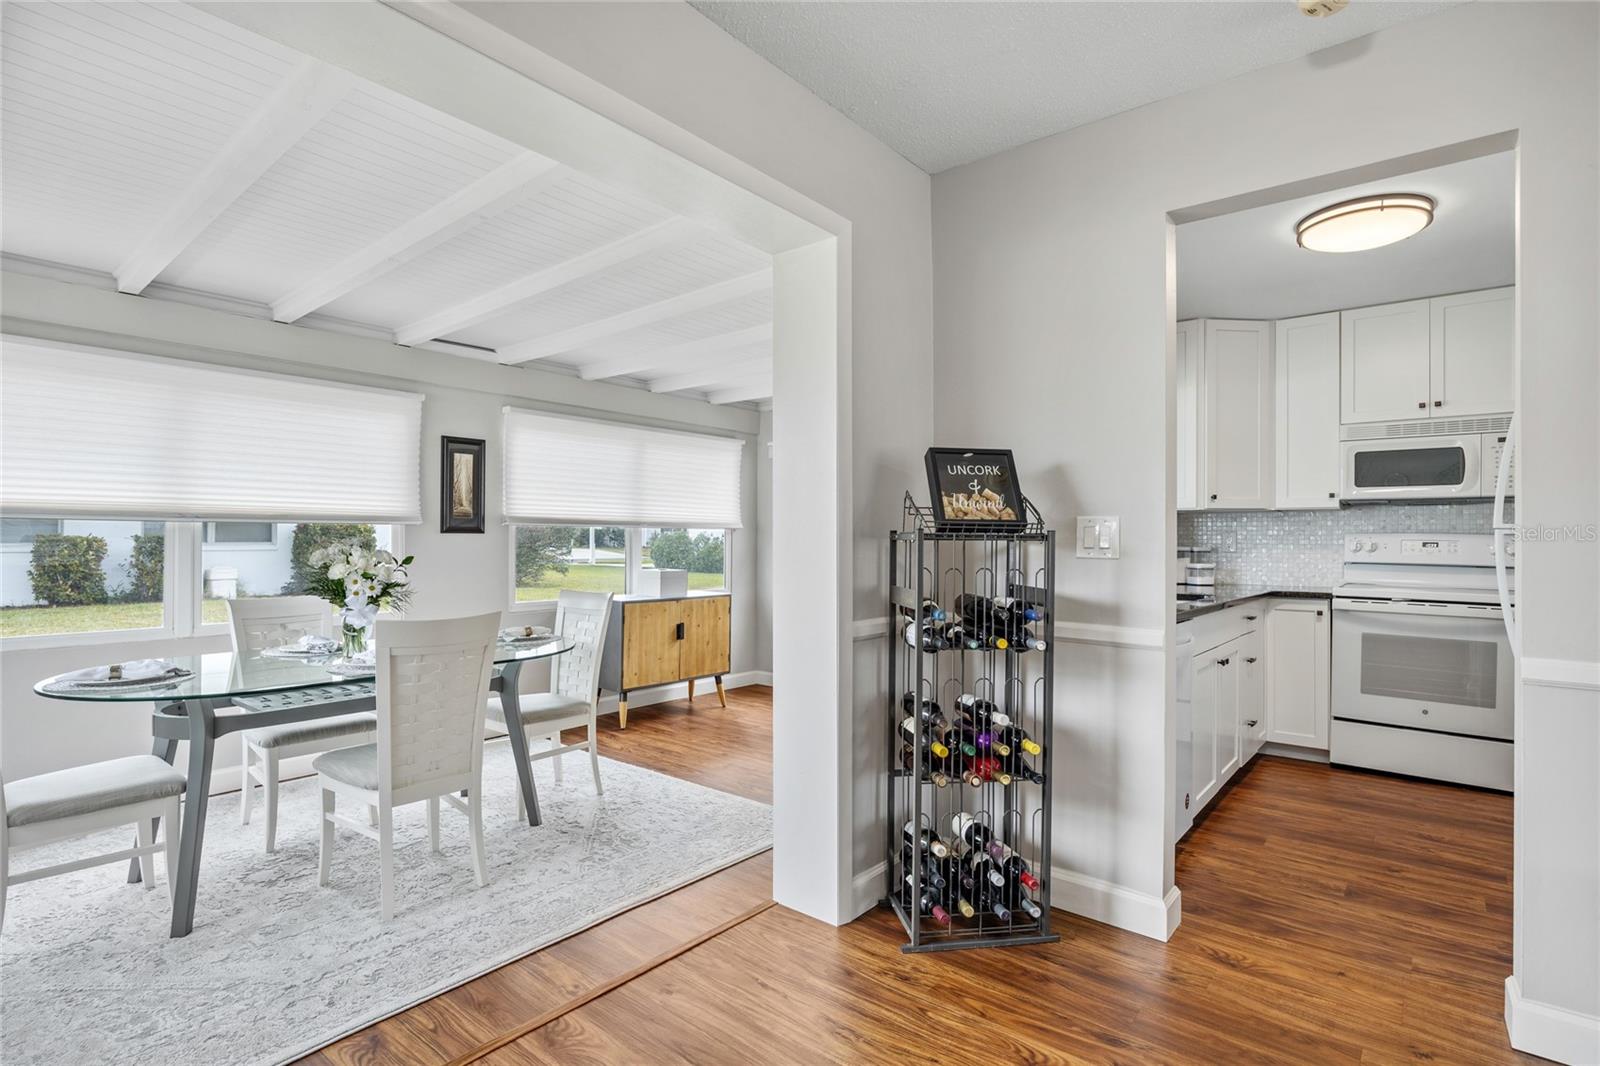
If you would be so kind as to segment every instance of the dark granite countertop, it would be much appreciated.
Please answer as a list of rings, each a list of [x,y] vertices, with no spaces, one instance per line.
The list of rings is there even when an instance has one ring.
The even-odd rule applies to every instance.
[[[1206,598],[1197,600],[1177,600],[1176,620],[1180,623],[1193,618],[1225,609],[1250,600],[1270,596],[1313,599],[1325,599],[1331,597],[1331,588],[1323,586],[1259,585],[1239,585],[1219,584],[1210,590],[1179,588],[1178,594],[1209,593]]]

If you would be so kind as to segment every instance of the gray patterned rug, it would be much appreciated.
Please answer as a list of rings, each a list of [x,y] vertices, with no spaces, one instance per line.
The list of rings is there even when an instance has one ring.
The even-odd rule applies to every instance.
[[[584,757],[569,757],[564,784],[555,785],[550,761],[535,765],[544,825],[535,828],[516,822],[515,771],[504,742],[485,747],[485,837],[490,884],[475,888],[465,817],[447,808],[441,813],[442,856],[429,853],[422,804],[396,810],[396,914],[389,924],[378,918],[377,843],[341,830],[328,889],[316,885],[319,806],[313,778],[282,785],[277,854],[263,853],[259,805],[248,828],[238,824],[238,795],[215,797],[209,811],[195,930],[184,940],[166,938],[170,913],[161,860],[154,892],[123,883],[124,866],[106,866],[12,887],[0,947],[0,1063],[270,1063],[286,1061],[595,923],[770,847],[771,815],[767,805],[603,758],[604,796],[595,797]],[[17,869],[128,846],[125,832],[20,853]]]

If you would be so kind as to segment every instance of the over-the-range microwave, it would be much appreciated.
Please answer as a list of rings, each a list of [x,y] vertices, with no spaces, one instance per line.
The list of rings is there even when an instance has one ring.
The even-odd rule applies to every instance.
[[[1350,501],[1468,499],[1493,497],[1501,453],[1506,443],[1507,417],[1454,420],[1447,425],[1415,422],[1346,426],[1342,435],[1342,500]],[[1513,494],[1513,485],[1507,484],[1507,494]],[[1348,439],[1358,434],[1362,439]]]

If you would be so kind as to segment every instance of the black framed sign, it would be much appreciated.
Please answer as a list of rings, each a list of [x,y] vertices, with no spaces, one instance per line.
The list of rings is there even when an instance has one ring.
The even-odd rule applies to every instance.
[[[485,474],[486,442],[482,439],[441,436],[441,477],[440,532],[445,533],[485,533]]]
[[[933,513],[937,524],[980,523],[1002,529],[1020,529],[1026,525],[1025,509],[1017,480],[1014,458],[1010,449],[968,449],[935,447],[928,450],[925,457]]]

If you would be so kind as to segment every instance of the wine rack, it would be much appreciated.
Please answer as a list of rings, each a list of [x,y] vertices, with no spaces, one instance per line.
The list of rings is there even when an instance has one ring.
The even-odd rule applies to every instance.
[[[940,523],[907,492],[901,530],[889,533],[889,633],[887,712],[887,892],[885,900],[907,930],[906,953],[1058,941],[1050,926],[1050,864],[1054,665],[1055,537],[1026,498],[1022,528],[998,530],[979,522]]]

